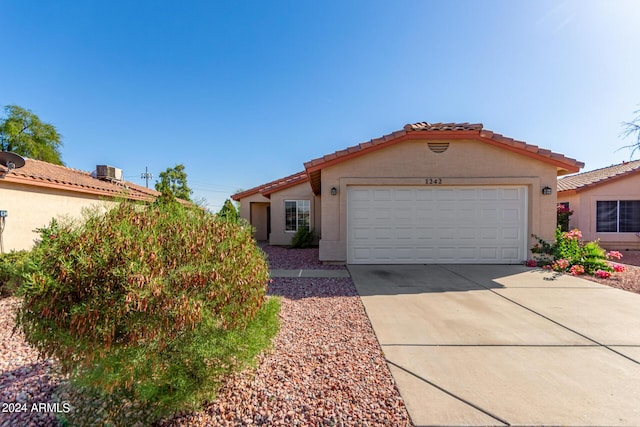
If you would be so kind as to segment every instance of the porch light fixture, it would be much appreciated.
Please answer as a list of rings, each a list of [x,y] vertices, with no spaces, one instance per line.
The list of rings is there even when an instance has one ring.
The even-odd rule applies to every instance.
[[[333,196],[337,195],[337,189],[336,187],[332,187],[330,191],[331,195]]]
[[[552,193],[552,189],[550,187],[546,186],[543,188],[542,189],[542,194],[545,195],[551,195]]]

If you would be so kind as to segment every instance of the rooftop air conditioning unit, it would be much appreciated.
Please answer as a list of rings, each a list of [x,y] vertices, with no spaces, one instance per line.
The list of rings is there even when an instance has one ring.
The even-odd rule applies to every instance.
[[[121,169],[106,165],[96,165],[96,177],[99,179],[105,180],[122,181],[122,169]]]

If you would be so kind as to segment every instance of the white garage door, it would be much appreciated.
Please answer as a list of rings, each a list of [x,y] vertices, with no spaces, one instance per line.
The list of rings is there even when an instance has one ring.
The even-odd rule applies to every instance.
[[[527,214],[527,188],[522,186],[486,187],[367,187],[353,186],[348,189],[347,217],[348,263],[359,264],[473,263],[519,263],[526,258]]]

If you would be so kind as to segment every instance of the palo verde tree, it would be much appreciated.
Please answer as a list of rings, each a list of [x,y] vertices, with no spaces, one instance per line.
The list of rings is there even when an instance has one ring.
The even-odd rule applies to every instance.
[[[53,125],[42,122],[38,116],[29,110],[16,105],[9,105],[4,108],[7,117],[0,118],[0,148],[4,151],[11,151],[23,156],[56,164],[63,165],[60,152],[61,143],[61,136]]]
[[[156,190],[162,193],[165,198],[179,198],[187,201],[191,201],[190,196],[193,191],[188,187],[187,180],[187,175],[185,171],[185,166],[182,164],[177,164],[175,167],[167,169],[159,174],[160,180],[155,185]]]
[[[621,147],[631,149],[632,158],[636,151],[640,150],[640,110],[637,110],[633,113],[637,116],[631,121],[622,123],[623,127],[622,136],[625,138],[630,137],[634,139],[634,142],[629,145]]]

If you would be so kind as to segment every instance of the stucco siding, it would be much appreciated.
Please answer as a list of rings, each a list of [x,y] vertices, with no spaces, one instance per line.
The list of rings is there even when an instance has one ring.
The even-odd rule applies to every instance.
[[[0,209],[8,211],[8,215],[3,235],[4,249],[6,253],[12,250],[30,250],[39,236],[35,229],[48,225],[52,218],[64,217],[72,219],[80,219],[84,209],[95,207],[106,208],[114,206],[115,202],[102,200],[99,196],[83,195],[74,192],[52,189],[47,189],[5,182],[0,189]]]
[[[557,172],[555,167],[547,163],[482,142],[481,141],[451,141],[446,152],[436,153],[430,149],[427,141],[407,141],[322,169],[322,214],[321,225],[323,232],[320,242],[320,261],[346,261],[347,241],[347,190],[348,186],[365,185],[421,186],[432,185],[444,186],[505,185],[527,185],[528,201],[528,235],[535,234],[546,239],[553,239],[556,225],[556,188]],[[552,195],[542,196],[541,189],[547,185],[554,190]],[[427,178],[437,178],[438,184],[427,184]],[[332,187],[338,188],[338,194],[333,196],[329,193]],[[529,249],[535,241],[530,239]]]
[[[640,175],[636,174],[587,188],[572,195],[559,194],[559,202],[568,201],[574,213],[570,219],[570,227],[581,229],[584,240],[599,240],[602,246],[610,250],[640,249],[640,238],[634,233],[596,233],[596,226],[597,202],[611,200],[640,200]]]
[[[314,195],[308,182],[305,182],[300,184],[272,193],[270,198],[271,206],[271,233],[269,237],[269,243],[273,245],[290,245],[293,236],[295,232],[285,230],[285,201],[290,200],[310,200],[311,229],[315,229],[316,235],[320,235],[321,231],[320,212],[319,200]]]

